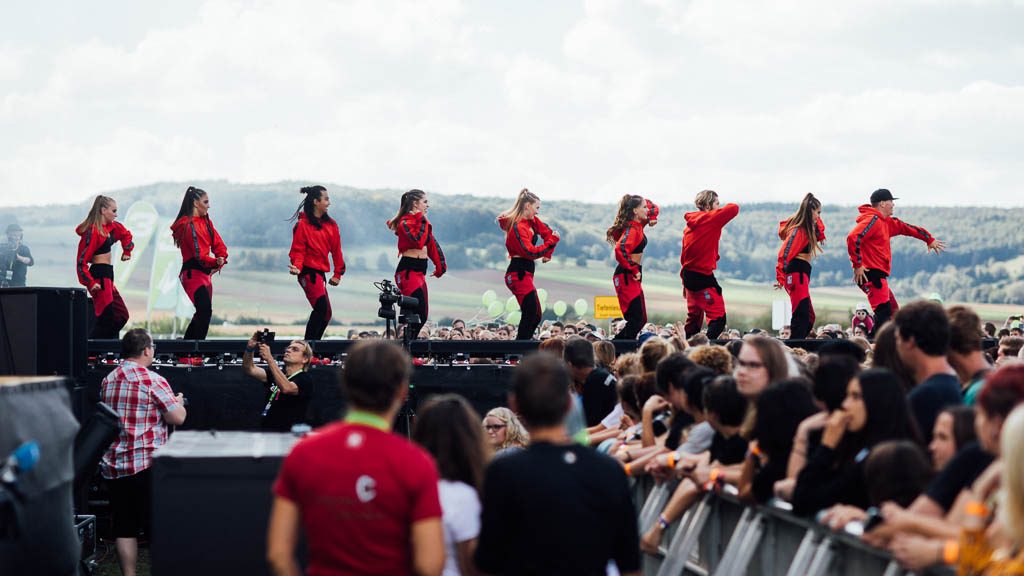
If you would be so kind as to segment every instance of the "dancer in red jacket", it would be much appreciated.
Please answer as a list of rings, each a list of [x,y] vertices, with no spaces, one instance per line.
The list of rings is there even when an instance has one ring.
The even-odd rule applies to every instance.
[[[206,339],[212,315],[212,274],[220,271],[227,262],[227,249],[220,236],[215,229],[208,214],[210,202],[207,194],[204,190],[189,186],[185,192],[179,212],[171,228],[175,245],[181,250],[183,263],[178,278],[195,308],[195,312],[183,338],[201,340]]]
[[[739,207],[735,204],[728,204],[721,208],[717,193],[711,190],[704,190],[697,195],[695,202],[698,211],[685,214],[686,228],[683,235],[681,257],[681,275],[688,308],[687,319],[684,330],[688,338],[700,331],[706,314],[708,321],[707,337],[713,340],[718,338],[726,323],[726,312],[721,288],[713,273],[717,266],[719,243],[723,227],[739,213]]]
[[[534,194],[524,188],[520,193],[514,206],[497,217],[498,224],[507,236],[505,242],[510,261],[505,273],[505,283],[520,303],[521,315],[517,336],[517,340],[529,340],[540,323],[542,315],[538,296],[534,284],[535,260],[539,258],[544,262],[549,262],[560,235],[543,223],[537,216],[540,209],[540,199]],[[538,237],[541,243],[536,245]]]
[[[779,236],[783,243],[779,251],[776,271],[777,281],[775,289],[785,288],[790,297],[792,306],[791,329],[791,339],[805,339],[813,328],[815,315],[809,292],[809,282],[811,274],[811,261],[821,250],[820,243],[825,240],[824,225],[820,218],[821,202],[808,192],[795,215],[780,223]]]
[[[116,339],[130,317],[124,302],[115,286],[111,256],[111,248],[115,242],[120,242],[122,247],[121,261],[129,261],[134,246],[131,233],[122,225],[115,221],[117,214],[117,203],[111,198],[100,195],[95,198],[87,218],[76,227],[76,233],[80,235],[76,261],[76,271],[80,283],[87,288],[93,299],[96,322],[89,337],[97,339]]]
[[[865,293],[874,312],[874,325],[871,336],[897,311],[899,306],[887,280],[891,270],[891,237],[899,235],[909,236],[925,241],[928,251],[942,253],[946,246],[945,242],[935,239],[923,228],[906,224],[893,216],[895,198],[888,189],[877,189],[870,197],[870,205],[861,205],[856,224],[847,237],[848,251],[853,269],[855,282]]]
[[[296,276],[310,304],[313,308],[307,323],[304,340],[318,340],[322,338],[332,316],[332,311],[326,285],[337,286],[340,282],[340,278],[346,271],[340,244],[340,234],[338,224],[326,214],[331,202],[325,187],[317,185],[302,188],[300,192],[306,196],[291,219],[297,221],[293,229],[293,238],[289,255],[289,272]],[[326,273],[331,269],[331,259],[334,272],[329,281],[325,282]]]
[[[434,263],[434,276],[440,278],[446,271],[445,257],[432,232],[432,226],[426,217],[429,206],[429,202],[423,190],[414,189],[402,194],[399,211],[394,218],[386,222],[387,227],[398,237],[398,252],[401,257],[395,272],[395,283],[403,295],[410,296],[418,299],[419,305],[416,311],[420,320],[415,324],[410,324],[406,327],[413,339],[417,338],[428,316],[428,294],[425,276],[428,258]]]
[[[606,240],[614,246],[614,255],[618,264],[613,275],[613,282],[623,316],[628,322],[614,338],[634,340],[647,320],[645,301],[642,285],[642,254],[648,242],[644,231],[644,225],[656,226],[659,209],[656,205],[638,195],[625,195],[620,201],[616,218],[613,224],[606,232]]]

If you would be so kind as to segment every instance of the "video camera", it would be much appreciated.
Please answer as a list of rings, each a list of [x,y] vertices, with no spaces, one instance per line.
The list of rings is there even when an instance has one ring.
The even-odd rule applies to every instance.
[[[417,313],[412,310],[419,306],[418,298],[403,295],[389,280],[385,279],[379,282],[375,282],[374,286],[380,291],[378,317],[384,319],[386,324],[385,333],[388,338],[390,334],[389,323],[394,322],[395,334],[397,335],[399,325],[420,324],[422,320]],[[409,330],[406,330],[403,339],[405,345],[408,350],[410,338]],[[395,304],[399,307],[400,311],[396,313]]]
[[[276,332],[272,332],[265,328],[262,332],[256,332],[254,336],[256,341],[258,345],[265,344],[268,346],[272,347],[276,336]]]

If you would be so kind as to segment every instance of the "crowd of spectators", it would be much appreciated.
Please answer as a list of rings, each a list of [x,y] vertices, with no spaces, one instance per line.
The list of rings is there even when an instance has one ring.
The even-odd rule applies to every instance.
[[[810,353],[764,333],[748,334],[720,345],[699,335],[684,341],[675,326],[654,327],[636,351],[619,355],[594,327],[553,324],[541,330],[552,336],[518,366],[508,408],[496,408],[480,419],[462,399],[445,397],[431,401],[420,413],[412,438],[431,454],[439,472],[446,573],[566,572],[601,573],[612,562],[622,574],[639,571],[641,554],[664,554],[664,532],[709,491],[729,491],[744,502],[782,507],[889,551],[907,569],[920,570],[939,564],[958,564],[969,573],[1016,573],[1024,564],[1024,407],[1024,365],[1019,338],[1006,333],[995,350],[983,348],[987,334],[977,315],[966,307],[919,300],[900,309],[872,343],[851,334],[822,335],[833,339]],[[645,475],[667,485],[673,493],[653,526],[638,526],[626,479]]]

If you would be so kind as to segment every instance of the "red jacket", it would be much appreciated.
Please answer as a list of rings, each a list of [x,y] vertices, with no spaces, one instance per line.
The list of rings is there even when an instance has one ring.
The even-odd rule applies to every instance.
[[[432,233],[432,226],[423,213],[419,212],[414,214],[408,214],[403,217],[396,228],[395,233],[398,238],[398,251],[400,255],[408,250],[426,248],[428,257],[434,264],[435,270],[433,275],[440,278],[446,271],[446,261],[443,253]]]
[[[635,274],[640,271],[640,266],[631,260],[630,256],[635,248],[645,240],[644,226],[641,222],[631,221],[627,227],[623,229],[616,240],[614,254],[617,263],[631,274]]]
[[[808,246],[808,239],[806,234],[803,229],[797,228],[793,228],[786,237],[783,237],[783,232],[788,220],[780,221],[779,233],[780,239],[784,241],[779,251],[776,270],[777,280],[781,283],[785,284],[785,275],[784,271],[791,261]],[[818,242],[822,242],[826,239],[825,234],[825,228],[822,220],[819,217],[816,223],[816,234]]]
[[[518,220],[513,228],[509,230],[510,218],[498,217],[499,226],[506,232],[506,247],[510,258],[516,257],[534,260],[551,256],[560,238],[553,235],[551,229],[538,218]],[[539,246],[534,244],[538,237],[543,241]]]
[[[863,205],[859,207],[860,214],[857,219],[856,224],[847,237],[848,251],[853,268],[863,266],[868,269],[880,270],[889,275],[891,267],[891,250],[890,241],[891,237],[901,235],[915,237],[929,244],[935,239],[925,229],[907,224],[894,217],[887,218],[870,205]]]
[[[87,288],[97,283],[89,273],[88,267],[96,250],[110,238],[115,242],[120,242],[124,254],[130,255],[134,247],[131,233],[119,222],[115,221],[103,227],[107,235],[102,235],[99,229],[95,226],[90,226],[83,232],[79,233],[80,239],[77,252],[76,269],[79,282]]]
[[[179,245],[183,262],[188,262],[194,259],[205,269],[214,270],[218,268],[216,258],[224,258],[226,263],[228,255],[226,247],[219,234],[212,225],[211,219],[207,216],[182,217],[173,223],[170,228],[173,236]],[[214,256],[210,256],[211,250]]]
[[[718,251],[722,228],[738,214],[739,210],[738,205],[730,203],[716,210],[691,212],[684,215],[687,225],[683,234],[681,255],[680,259],[683,269],[703,274],[710,274],[716,269],[719,256]]]
[[[333,220],[324,218],[320,230],[306,219],[305,213],[300,213],[296,224],[293,230],[293,240],[289,254],[289,258],[292,265],[300,269],[304,267],[320,271],[327,272],[331,269],[328,256],[332,257],[334,265],[334,277],[338,278],[345,273],[345,266],[340,245],[340,234],[338,226]]]

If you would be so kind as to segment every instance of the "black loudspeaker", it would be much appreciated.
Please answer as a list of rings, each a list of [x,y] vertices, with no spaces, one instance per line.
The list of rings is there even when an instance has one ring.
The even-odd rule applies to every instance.
[[[84,373],[87,359],[87,333],[88,327],[86,290],[79,288],[34,288],[0,288],[0,375],[59,375],[77,378]]]
[[[273,498],[272,487],[282,461],[298,438],[290,434],[276,433],[175,431],[167,444],[155,453],[152,469],[152,518],[151,569],[154,576],[188,575],[195,576],[228,574],[269,575],[266,559],[267,525]],[[304,545],[300,543],[297,557],[303,558]]]

